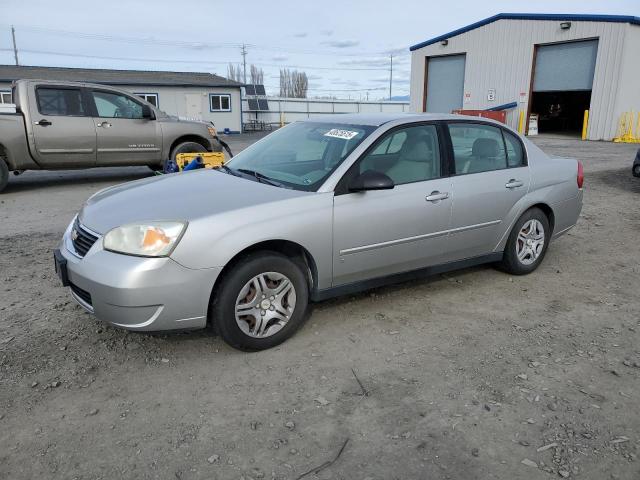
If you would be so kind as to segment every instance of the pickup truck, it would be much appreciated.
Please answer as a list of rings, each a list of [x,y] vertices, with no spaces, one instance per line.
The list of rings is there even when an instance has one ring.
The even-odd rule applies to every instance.
[[[221,151],[222,147],[217,140],[215,128],[202,122],[182,120],[168,115],[142,99],[126,91],[101,85],[57,81],[19,80],[12,85],[14,108],[0,110],[0,192],[7,186],[10,171],[19,174],[26,170],[71,169],[114,166],[146,165],[155,170],[162,169],[165,159],[174,159],[178,153]]]

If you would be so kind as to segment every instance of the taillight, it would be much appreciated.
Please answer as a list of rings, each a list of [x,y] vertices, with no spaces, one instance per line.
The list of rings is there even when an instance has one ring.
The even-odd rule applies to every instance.
[[[584,180],[584,172],[583,165],[581,161],[578,161],[577,170],[577,185],[579,189],[582,189]]]

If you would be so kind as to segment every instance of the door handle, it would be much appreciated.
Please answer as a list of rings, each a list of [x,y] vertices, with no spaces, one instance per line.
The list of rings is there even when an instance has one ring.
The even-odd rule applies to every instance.
[[[506,183],[505,187],[509,189],[512,189],[520,187],[524,185],[524,182],[515,179],[511,179]]]
[[[447,199],[449,196],[449,192],[444,192],[434,191],[429,195],[425,197],[426,201],[433,202],[437,202],[441,200]]]
[[[34,125],[37,125],[45,127],[48,126],[52,125],[52,122],[49,121],[45,119],[41,119],[41,120],[34,122]]]
[[[100,123],[96,126],[104,128],[108,128],[112,126],[112,124],[106,121],[104,121]]]

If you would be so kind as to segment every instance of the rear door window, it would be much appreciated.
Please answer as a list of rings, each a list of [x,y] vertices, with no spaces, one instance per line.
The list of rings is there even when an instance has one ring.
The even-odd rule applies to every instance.
[[[64,116],[84,116],[86,113],[82,98],[81,90],[73,88],[37,87],[36,92],[37,105],[39,113],[43,115]]]
[[[449,123],[449,128],[454,154],[456,175],[498,170],[507,168],[507,157],[501,129],[494,126],[466,123]]]
[[[521,141],[514,135],[507,131],[503,130],[507,154],[508,165],[511,169],[511,167],[520,167],[525,165],[524,153]]]

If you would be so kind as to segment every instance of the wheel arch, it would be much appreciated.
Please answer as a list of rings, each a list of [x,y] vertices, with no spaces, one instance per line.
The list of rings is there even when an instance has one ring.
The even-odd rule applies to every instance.
[[[549,222],[550,230],[550,236],[553,235],[555,224],[555,214],[551,206],[546,203],[542,202],[538,202],[530,206],[522,212],[520,216],[529,210],[533,208],[537,208],[541,210],[546,216]]]
[[[218,276],[212,288],[210,299],[212,300],[223,281],[226,274],[232,270],[237,263],[248,255],[261,251],[266,252],[274,252],[279,253],[293,260],[303,268],[309,286],[310,298],[314,289],[317,288],[318,280],[318,275],[317,266],[315,260],[309,251],[303,246],[298,243],[289,240],[279,239],[262,241],[246,247],[237,253],[227,262]],[[211,308],[212,303],[210,300],[207,318],[208,323],[212,321]]]
[[[175,147],[181,143],[188,142],[192,142],[197,143],[203,146],[207,151],[211,151],[212,146],[210,141],[202,136],[195,134],[188,134],[180,136],[172,142],[169,148],[168,155],[171,155]]]
[[[544,213],[548,220],[551,232],[550,231],[550,236],[552,236],[554,231],[556,218],[554,210],[549,204],[537,198],[535,201],[527,203],[523,205],[525,199],[523,199],[523,203],[517,204],[509,216],[511,219],[507,228],[503,232],[501,237],[494,249],[494,251],[498,251],[504,248],[511,232],[519,218],[532,208],[538,208]]]

